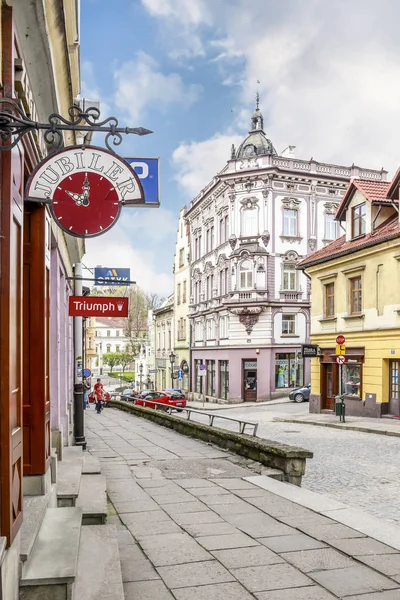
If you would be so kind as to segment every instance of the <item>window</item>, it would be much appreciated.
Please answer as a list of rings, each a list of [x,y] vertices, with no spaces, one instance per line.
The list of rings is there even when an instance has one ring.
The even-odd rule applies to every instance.
[[[252,208],[250,209],[244,209],[242,212],[242,236],[247,237],[256,236],[258,233],[258,208]]]
[[[228,215],[226,215],[221,218],[219,222],[220,232],[220,244],[221,244],[225,243],[228,239],[229,235],[228,228]]]
[[[334,292],[334,283],[330,283],[326,285],[325,286],[325,308],[324,317],[326,318],[330,318],[334,317],[335,313]]]
[[[200,301],[200,297],[201,283],[200,281],[196,281],[194,285],[194,300],[195,304],[198,304]]]
[[[366,205],[367,204],[363,203],[352,208],[352,214],[351,212],[352,222],[352,238],[358,237],[364,235],[366,230]]]
[[[288,236],[297,236],[298,232],[298,224],[297,222],[298,218],[298,214],[297,210],[291,209],[286,209],[286,207],[283,211],[283,235]]]
[[[203,341],[203,323],[201,322],[196,322],[195,325],[195,341]]]
[[[356,315],[361,314],[362,310],[362,287],[361,276],[359,276],[349,280],[350,288],[350,315]]]
[[[179,305],[181,302],[181,285],[179,282],[177,285],[177,304]]]
[[[172,346],[171,343],[172,339],[171,341],[171,331],[169,328],[168,333],[168,350],[170,350]]]
[[[95,337],[98,337],[99,333],[96,329],[95,333]]]
[[[289,315],[286,314],[282,315],[282,335],[295,335],[295,315]]]
[[[90,336],[88,339],[88,349],[92,349],[92,339]]]
[[[208,319],[206,322],[206,326],[207,340],[214,340],[215,338],[215,323],[214,319]]]
[[[195,237],[194,240],[194,260],[197,260],[201,258],[201,249],[202,237],[200,234]]]
[[[116,352],[119,353],[120,351],[120,345],[116,345]]]
[[[228,338],[229,316],[227,315],[220,317],[219,324],[219,335],[220,339],[224,339]]]
[[[185,266],[184,265],[184,250],[183,248],[179,250],[179,267]]]
[[[325,213],[325,234],[324,239],[327,240],[335,240],[337,236],[337,223],[334,218],[334,215],[329,213]]]
[[[240,285],[241,289],[252,289],[253,285],[253,268],[252,264],[250,260],[245,260],[240,267]]]
[[[226,295],[228,292],[228,268],[224,268],[226,269],[221,270],[219,274],[219,292],[220,296]]]
[[[229,383],[229,361],[219,361],[220,371],[219,383],[220,387],[219,392],[219,397],[226,400],[228,399]]]
[[[352,396],[361,398],[361,383],[362,385],[361,376],[362,364],[351,364],[345,363],[342,367],[342,392],[347,396]]]
[[[214,227],[215,226],[211,225],[207,228],[206,233],[206,253],[207,253],[213,250],[214,244]]]
[[[107,330],[107,337],[110,337],[111,335],[111,331],[109,330]]]
[[[161,334],[162,333],[158,332],[158,344],[157,349],[160,350],[161,348]]]
[[[99,352],[99,346],[100,345],[96,344],[96,354],[100,353]]]
[[[295,353],[277,353],[275,356],[275,388],[288,388],[299,387],[304,384],[304,361],[295,355]]]
[[[186,340],[186,318],[183,317],[177,320],[177,339],[180,340]]]
[[[109,344],[108,343],[106,347],[107,349],[107,353],[110,353],[111,351],[111,345]]]
[[[214,277],[215,276],[211,275],[207,277],[206,282],[206,286],[207,300],[211,300],[213,297]]]
[[[283,289],[290,291],[295,291],[297,286],[296,285],[296,269],[294,264],[290,264],[286,263],[283,267]]]
[[[399,378],[400,362],[396,360],[389,360],[389,400],[397,400],[399,397],[399,390],[400,392],[399,383]]]
[[[197,358],[194,362],[196,377],[195,392],[198,393],[202,394],[203,392],[203,384],[204,376],[200,373],[204,372],[200,369],[200,367],[203,363],[203,361]]]
[[[186,303],[187,301],[187,282],[188,281],[184,280],[182,286],[182,303]]]
[[[207,394],[211,396],[215,396],[215,360],[207,360],[206,362],[207,380]]]
[[[116,330],[116,336],[119,337],[120,335],[120,330]]]

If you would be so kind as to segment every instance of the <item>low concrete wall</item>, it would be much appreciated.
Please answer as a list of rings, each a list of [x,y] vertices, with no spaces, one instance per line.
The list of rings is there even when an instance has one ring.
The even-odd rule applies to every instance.
[[[123,402],[113,400],[108,403],[108,406],[128,412],[174,430],[184,435],[208,442],[272,468],[280,469],[284,475],[284,480],[298,486],[301,486],[301,479],[305,472],[307,458],[312,458],[313,454],[311,451],[265,439],[237,433],[177,417],[172,416],[162,411],[146,408]]]

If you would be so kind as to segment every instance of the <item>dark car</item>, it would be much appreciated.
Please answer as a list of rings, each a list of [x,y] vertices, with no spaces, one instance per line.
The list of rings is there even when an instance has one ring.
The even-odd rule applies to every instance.
[[[300,403],[304,401],[309,401],[310,395],[311,384],[307,384],[307,385],[301,387],[295,388],[290,392],[289,397],[291,400]]]

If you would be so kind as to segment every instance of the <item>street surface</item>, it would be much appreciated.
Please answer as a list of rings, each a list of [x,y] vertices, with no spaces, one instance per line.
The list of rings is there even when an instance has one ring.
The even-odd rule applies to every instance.
[[[300,404],[292,403],[269,406],[252,407],[215,411],[215,413],[237,418],[243,418],[260,423],[257,436],[293,445],[301,446],[314,452],[314,459],[307,461],[306,475],[302,479],[302,486],[313,491],[326,494],[344,503],[376,516],[400,524],[400,438],[357,432],[349,430],[345,431],[324,427],[303,424],[272,422],[273,417],[283,417],[308,415],[308,402]],[[216,419],[214,425],[237,431],[238,427],[235,423]],[[192,418],[206,423],[208,418],[192,414]]]

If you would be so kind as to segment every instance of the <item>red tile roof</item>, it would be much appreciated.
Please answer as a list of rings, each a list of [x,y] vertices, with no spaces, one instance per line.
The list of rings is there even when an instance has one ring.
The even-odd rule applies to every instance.
[[[363,248],[376,245],[390,239],[400,237],[400,224],[398,214],[388,219],[376,228],[373,232],[354,240],[346,241],[346,236],[344,235],[320,249],[314,252],[302,260],[298,263],[301,268],[312,266],[321,263],[326,262],[334,258],[353,253]]]
[[[372,203],[390,203],[393,201],[388,196],[388,192],[392,182],[380,181],[371,181],[355,179],[350,182],[345,195],[336,212],[336,217],[338,220],[346,208],[354,192],[358,190],[364,195],[366,199]]]

